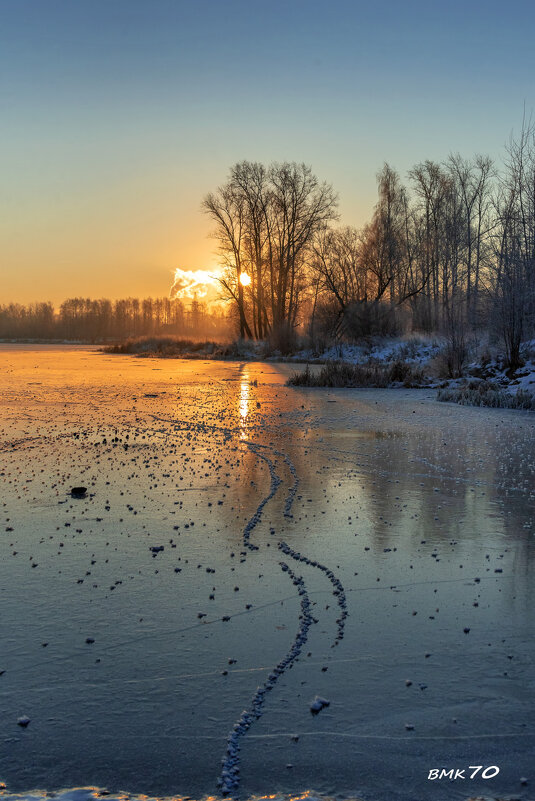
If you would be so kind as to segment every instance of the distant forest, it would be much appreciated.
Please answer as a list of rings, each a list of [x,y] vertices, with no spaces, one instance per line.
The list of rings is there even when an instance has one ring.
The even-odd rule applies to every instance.
[[[204,198],[203,209],[213,223],[223,273],[219,283],[229,311],[195,301],[187,308],[180,300],[158,299],[93,300],[77,298],[64,301],[56,315],[50,304],[0,306],[0,338],[33,337],[99,340],[159,334],[219,338],[229,335],[268,341],[283,353],[295,349],[298,334],[318,349],[330,343],[412,331],[437,333],[447,338],[452,349],[462,352],[468,339],[488,333],[502,343],[509,366],[519,365],[521,341],[535,336],[535,125],[524,122],[519,136],[509,142],[504,163],[497,168],[486,155],[467,159],[452,154],[442,163],[426,160],[409,170],[407,185],[388,163],[377,173],[378,198],[370,221],[361,228],[338,225],[337,197],[331,185],[319,181],[308,165],[292,163],[263,164],[244,161],[232,166],[227,182]]]
[[[56,314],[52,303],[39,303],[27,305],[11,304],[0,306],[0,339],[13,339],[77,340],[95,342],[165,334],[198,338],[228,338],[231,330],[226,313],[211,308],[210,313],[203,302],[194,299],[187,307],[178,299],[171,300],[167,298],[145,299],[129,298],[112,301],[105,299],[95,300],[84,298],[72,298],[63,302]]]

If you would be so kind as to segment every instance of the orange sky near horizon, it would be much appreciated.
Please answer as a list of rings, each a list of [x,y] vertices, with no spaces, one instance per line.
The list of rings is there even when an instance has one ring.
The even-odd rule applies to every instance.
[[[104,167],[100,174],[88,176],[85,165],[74,160],[63,164],[63,178],[53,180],[48,175],[36,189],[34,177],[30,192],[22,164],[18,188],[13,174],[12,202],[4,210],[0,201],[0,256],[1,260],[0,305],[12,302],[26,304],[49,300],[57,309],[63,300],[73,297],[108,298],[112,300],[128,297],[167,297],[173,285],[175,270],[218,272],[217,243],[211,235],[213,223],[201,210],[202,197],[225,181],[228,166],[214,168],[212,180],[202,171],[202,181],[195,185],[192,179],[192,165],[181,174],[180,158],[172,169],[158,158],[135,171],[126,175],[124,169],[110,175]],[[362,221],[371,211],[376,178],[373,173],[369,175],[369,200],[353,198],[353,212],[359,211]],[[238,160],[229,153],[229,165]],[[145,160],[154,157],[145,153]]]
[[[0,94],[3,112],[0,162],[0,303],[50,301],[56,306],[69,297],[107,298],[168,296],[176,269],[213,271],[217,264],[217,244],[209,235],[213,225],[200,209],[203,198],[225,182],[231,166],[240,161],[305,163],[340,195],[340,223],[360,227],[370,219],[377,198],[376,176],[386,160],[407,184],[409,169],[428,158],[440,162],[455,152],[469,158],[478,152],[503,161],[503,145],[533,107],[533,9],[522,0],[510,0],[506,15],[499,0],[439,3],[416,0],[375,4],[354,1],[274,0],[267,5],[246,0],[76,0],[3,0],[0,4]]]
[[[186,270],[214,270],[217,265],[216,244],[209,235],[210,223],[200,212],[178,215],[179,223],[172,210],[161,207],[151,215],[146,208],[132,208],[125,214],[123,204],[118,204],[117,211],[105,206],[91,211],[91,222],[81,209],[72,208],[68,211],[57,208],[10,225],[10,230],[6,231],[5,217],[2,233],[1,256],[3,267],[2,273],[0,303],[30,303],[49,300],[57,307],[66,298],[79,296],[96,298],[149,297],[167,297],[173,284],[176,267]]]

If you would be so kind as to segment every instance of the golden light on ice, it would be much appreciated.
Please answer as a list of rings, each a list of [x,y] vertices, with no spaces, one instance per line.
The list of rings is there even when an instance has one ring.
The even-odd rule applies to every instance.
[[[240,439],[246,439],[246,426],[251,398],[251,389],[248,370],[245,368],[241,377],[239,390],[238,403],[240,422]]]
[[[239,275],[239,280],[242,286],[249,286],[251,283],[251,278],[247,273],[243,272]]]

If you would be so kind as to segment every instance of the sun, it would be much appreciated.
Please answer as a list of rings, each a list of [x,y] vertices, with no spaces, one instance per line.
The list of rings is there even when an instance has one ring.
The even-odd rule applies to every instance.
[[[247,273],[243,272],[239,275],[239,280],[242,286],[249,286],[251,283],[251,278]]]

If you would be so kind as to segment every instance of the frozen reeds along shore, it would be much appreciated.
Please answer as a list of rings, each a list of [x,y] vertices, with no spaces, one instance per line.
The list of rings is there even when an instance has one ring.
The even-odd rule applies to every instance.
[[[425,382],[424,374],[421,367],[416,368],[402,361],[397,361],[392,364],[374,364],[362,365],[336,361],[323,365],[319,371],[311,372],[308,366],[305,370],[295,373],[288,381],[288,385],[300,387],[357,388],[369,387],[374,388],[384,388],[398,384],[408,387],[423,386]]]
[[[535,625],[530,602],[533,583],[534,418],[511,409],[470,408],[436,402],[436,388],[324,389],[285,385],[292,373],[306,366],[259,361],[140,359],[83,348],[3,345],[0,354],[4,387],[0,407],[1,488],[3,519],[0,553],[2,616],[0,671],[0,772],[7,797],[59,792],[65,801],[89,801],[99,790],[63,788],[107,788],[113,797],[208,797],[347,798],[436,801],[442,791],[426,777],[433,766],[464,767],[468,749],[484,765],[501,769],[492,781],[479,778],[469,785],[473,795],[498,798],[523,792],[521,779],[531,779],[534,738],[531,666],[535,657]]]

